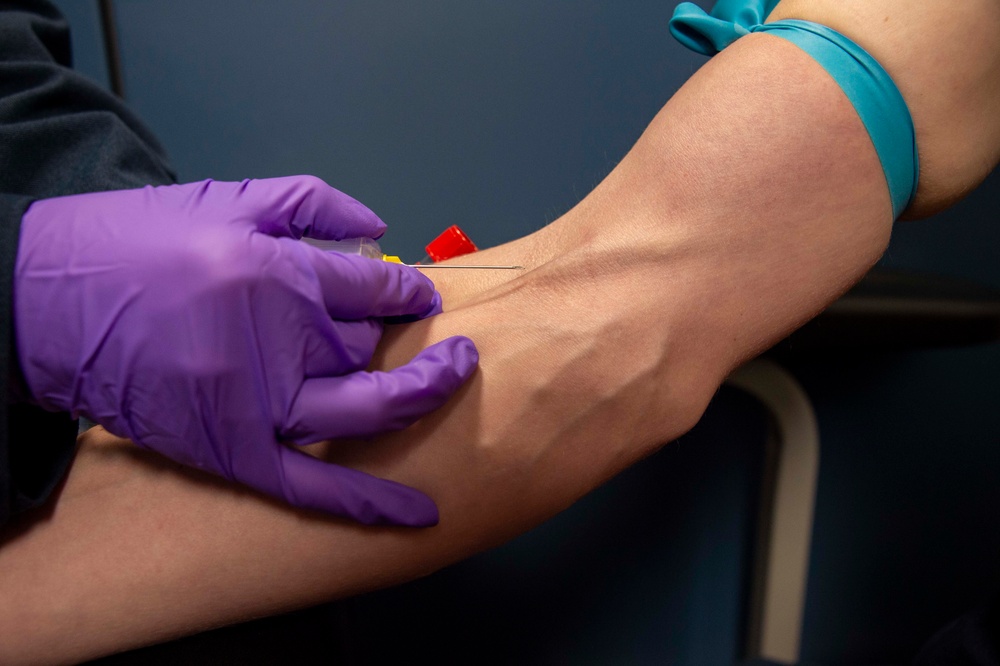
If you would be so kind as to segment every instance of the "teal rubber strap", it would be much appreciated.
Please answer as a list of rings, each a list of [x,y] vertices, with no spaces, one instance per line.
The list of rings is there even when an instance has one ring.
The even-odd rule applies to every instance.
[[[872,141],[882,166],[892,202],[894,218],[898,218],[912,200],[917,190],[919,166],[913,122],[904,99],[889,75],[871,55],[845,36],[825,26],[807,21],[791,19],[762,23],[779,0],[719,0],[709,14],[690,2],[680,3],[670,23],[670,32],[685,46],[705,55],[713,55],[744,35],[756,32],[765,32],[792,42],[816,60],[840,86],[858,113]]]

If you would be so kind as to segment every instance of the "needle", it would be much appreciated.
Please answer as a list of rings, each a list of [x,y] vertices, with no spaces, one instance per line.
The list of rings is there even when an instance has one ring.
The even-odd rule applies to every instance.
[[[408,266],[420,269],[429,268],[451,268],[474,269],[510,269],[523,270],[523,266],[517,265],[448,265],[430,264],[426,265],[420,264],[413,264]]]

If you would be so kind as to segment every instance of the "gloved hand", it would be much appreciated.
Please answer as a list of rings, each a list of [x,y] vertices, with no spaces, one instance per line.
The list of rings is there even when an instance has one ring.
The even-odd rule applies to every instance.
[[[344,516],[363,522],[425,526],[437,523],[437,508],[426,495],[405,486],[318,460],[281,441],[303,444],[331,438],[362,437],[403,428],[444,403],[473,372],[479,357],[470,339],[455,336],[427,348],[405,366],[389,372],[365,372],[382,332],[381,317],[409,315],[427,316],[440,311],[440,299],[431,282],[415,269],[360,257],[323,252],[297,239],[303,236],[327,239],[380,236],[386,228],[375,214],[355,200],[310,176],[236,182],[211,182],[79,195],[36,201],[23,216],[15,274],[15,330],[21,369],[33,399],[44,408],[84,415],[117,434],[182,463],[238,481],[291,504]]]

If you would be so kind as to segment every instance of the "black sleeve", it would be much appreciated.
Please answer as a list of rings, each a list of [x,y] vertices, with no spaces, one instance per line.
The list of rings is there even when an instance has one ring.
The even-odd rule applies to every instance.
[[[13,276],[21,216],[34,199],[93,191],[132,188],[150,184],[167,184],[175,181],[163,150],[153,135],[117,97],[71,69],[68,27],[53,5],[45,0],[0,1],[0,389],[6,409],[0,410],[0,526],[14,514],[42,504],[58,483],[70,463],[75,446],[76,424],[68,415],[48,413],[19,401],[23,394],[12,326]]]

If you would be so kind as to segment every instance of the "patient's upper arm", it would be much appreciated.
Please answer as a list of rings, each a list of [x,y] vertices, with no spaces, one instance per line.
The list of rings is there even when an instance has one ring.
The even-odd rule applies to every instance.
[[[768,19],[798,18],[824,24],[847,36],[871,53],[893,78],[907,102],[915,125],[921,166],[920,185],[915,203],[910,207],[909,216],[918,217],[938,211],[960,199],[982,181],[1000,159],[1000,4],[997,0],[963,0],[959,2],[927,0],[782,0]]]

